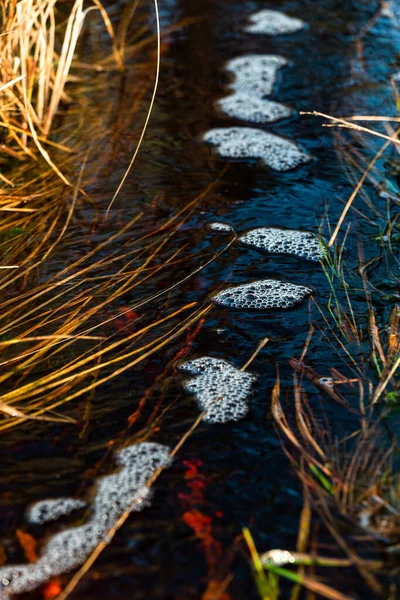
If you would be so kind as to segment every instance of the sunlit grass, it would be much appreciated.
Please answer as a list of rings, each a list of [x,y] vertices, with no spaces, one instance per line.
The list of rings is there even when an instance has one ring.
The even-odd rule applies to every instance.
[[[144,316],[158,313],[160,300],[212,261],[230,246],[232,240],[219,251],[203,258],[199,265],[193,269],[192,264],[193,256],[180,258],[186,248],[168,248],[168,243],[192,214],[203,195],[199,196],[164,223],[157,231],[133,238],[123,253],[110,252],[109,256],[104,253],[125,232],[140,221],[140,215],[83,257],[72,263],[44,284],[20,294],[18,298],[5,301],[0,319],[0,342],[10,355],[0,363],[0,379],[4,390],[9,382],[19,381],[10,391],[3,392],[1,400],[7,407],[22,406],[35,417],[54,409],[95,388],[143,360],[186,331],[210,309],[210,303],[203,308],[193,303],[176,308],[164,309],[162,316],[141,327],[140,320],[134,332],[123,335],[104,335],[107,325],[124,316],[125,312],[140,311]],[[57,363],[79,340],[85,340],[86,349],[65,364],[42,377],[35,377],[28,383],[23,382],[40,364]],[[146,292],[146,287],[156,275],[168,271],[178,260],[185,269],[183,278],[171,281],[170,286],[155,294]],[[118,301],[134,291],[138,292],[137,300],[124,311],[115,310],[115,314],[104,319],[103,315],[117,305]],[[145,335],[153,329],[157,331],[166,325],[168,329],[150,341],[145,342]],[[0,430],[5,430],[20,422],[17,418],[0,424]],[[16,330],[21,330],[18,337],[7,338]],[[83,383],[88,377],[92,379],[95,374],[96,379],[89,384]],[[156,260],[160,254],[163,260],[159,265]]]
[[[0,226],[1,275],[0,280],[0,346],[3,350],[0,371],[2,387],[0,410],[6,418],[0,422],[0,430],[4,431],[32,419],[73,422],[72,417],[57,414],[63,406],[138,364],[180,336],[208,312],[210,305],[201,306],[196,303],[170,305],[170,297],[178,287],[219,256],[233,241],[215,253],[197,253],[197,262],[193,265],[195,254],[175,242],[176,235],[214,186],[209,186],[197,197],[189,201],[152,230],[143,230],[143,212],[127,218],[99,243],[91,244],[91,230],[101,231],[108,221],[99,211],[89,192],[102,166],[114,158],[109,152],[99,151],[108,139],[117,139],[135,120],[149,86],[153,88],[152,97],[136,150],[124,180],[136,155],[150,117],[158,80],[161,46],[159,25],[156,36],[145,36],[148,28],[140,18],[133,34],[137,2],[126,8],[116,30],[99,0],[84,6],[82,0],[67,4],[51,0],[4,0],[1,5],[2,24],[3,86],[0,110],[4,140],[3,148],[4,160],[8,167],[3,178],[4,185],[0,198],[0,210],[3,216]],[[107,91],[110,75],[118,79],[124,68],[124,61],[145,50],[153,51],[151,44],[157,47],[156,56],[137,66],[143,77],[136,79],[129,106],[109,128],[113,107]],[[59,247],[68,245],[77,208],[87,204],[95,218],[87,227],[88,250],[41,281],[40,274],[56,258]],[[79,58],[80,34],[93,18],[110,38],[110,49],[105,43],[102,56],[96,49],[92,64]],[[112,325],[135,311],[141,311],[132,328]],[[151,292],[161,274],[171,285],[159,292]],[[87,71],[99,73],[94,80],[86,76]],[[105,102],[103,111],[97,111],[99,100]],[[119,309],[122,301],[129,306],[125,309]],[[176,276],[176,264],[181,276]]]

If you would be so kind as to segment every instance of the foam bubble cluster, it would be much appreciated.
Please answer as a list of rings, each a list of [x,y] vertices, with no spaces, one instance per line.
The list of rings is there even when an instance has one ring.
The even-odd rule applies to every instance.
[[[255,379],[254,375],[241,371],[225,360],[206,356],[199,359],[188,361],[180,366],[181,370],[190,373],[194,378],[184,383],[185,390],[189,393],[194,394],[201,409],[205,414],[204,420],[211,423],[224,423],[241,419],[248,413],[252,385]]]
[[[70,514],[74,511],[84,508],[87,504],[82,500],[70,498],[60,498],[56,499],[50,499],[38,502],[34,504],[27,510],[26,515],[27,521],[32,524],[42,524],[53,521]]]
[[[245,31],[257,34],[275,35],[292,34],[304,28],[305,24],[301,19],[291,17],[283,13],[276,11],[267,9],[263,9],[250,16],[249,21],[250,21],[249,25],[245,27]]]
[[[284,230],[279,228],[265,227],[259,227],[251,230],[239,238],[239,241],[247,245],[272,253],[290,254],[313,261],[319,261],[323,259],[323,252],[318,238],[310,232],[294,230]]]
[[[235,77],[228,87],[236,92],[242,92],[254,96],[261,97],[271,94],[275,85],[279,69],[287,65],[288,61],[283,57],[276,55],[256,55],[250,54],[235,58],[227,62],[224,68]]]
[[[267,132],[257,129],[245,127],[232,127],[230,128],[217,128],[209,131],[205,134],[203,139],[207,142],[217,146],[217,150],[220,155],[227,158],[260,158],[264,164],[278,171],[285,171],[294,168],[311,160],[311,157],[300,149],[296,143]]]
[[[255,123],[271,123],[290,116],[293,111],[288,107],[280,103],[255,96],[245,92],[237,92],[221,99],[216,103],[222,112],[231,117]]]
[[[288,551],[279,549],[275,549],[269,551],[261,556],[262,563],[265,565],[272,565],[280,567],[290,564],[296,564],[296,559],[294,555]]]
[[[234,229],[230,224],[222,222],[212,222],[207,224],[207,229],[212,232],[215,233],[221,233],[225,234],[234,233]]]
[[[319,383],[321,386],[325,386],[331,389],[333,389],[335,388],[334,379],[331,377],[322,377],[319,379]]]
[[[312,292],[311,288],[301,285],[284,282],[272,279],[266,279],[228,288],[222,291],[213,297],[213,301],[217,304],[226,307],[240,309],[272,309],[276,308],[283,309],[291,308],[309,296]]]
[[[149,488],[145,485],[159,468],[168,466],[170,460],[168,447],[153,443],[141,443],[126,448],[117,453],[116,462],[122,468],[119,472],[98,480],[90,519],[86,524],[60,532],[51,537],[36,562],[27,565],[5,566],[0,568],[0,600],[7,600],[16,594],[23,593],[34,589],[46,582],[51,576],[57,576],[81,566],[99,543],[107,540],[109,532],[124,513],[128,510],[140,511],[148,504]]]

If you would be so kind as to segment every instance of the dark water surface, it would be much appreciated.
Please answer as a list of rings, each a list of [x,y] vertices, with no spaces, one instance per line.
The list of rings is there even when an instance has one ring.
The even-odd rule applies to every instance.
[[[163,60],[159,93],[146,140],[131,176],[116,203],[114,224],[142,209],[149,214],[147,225],[149,229],[215,181],[228,163],[222,182],[209,193],[176,241],[187,243],[195,269],[197,252],[222,249],[223,238],[207,233],[204,224],[217,219],[231,223],[238,232],[253,226],[279,226],[316,231],[328,205],[330,219],[335,223],[352,189],[336,152],[332,130],[322,128],[320,118],[295,116],[264,128],[298,141],[314,158],[313,162],[287,173],[271,172],[255,161],[222,161],[199,138],[210,128],[241,124],[218,114],[213,102],[225,94],[227,78],[222,65],[229,59],[247,53],[279,54],[290,60],[290,65],[281,70],[272,98],[300,111],[316,110],[331,114],[390,114],[395,112],[389,78],[400,64],[400,32],[392,21],[383,17],[363,40],[363,61],[357,55],[355,37],[378,9],[378,2],[341,0],[261,2],[237,0],[161,1],[162,27],[189,19],[199,20],[171,34]],[[259,377],[249,416],[234,425],[200,425],[181,450],[173,466],[158,478],[151,508],[130,518],[71,597],[83,600],[149,598],[190,600],[202,597],[211,578],[221,580],[233,573],[225,598],[253,600],[258,596],[246,558],[234,540],[245,526],[251,527],[258,549],[295,549],[302,498],[301,488],[283,451],[270,414],[271,394],[278,363],[283,390],[293,383],[289,358],[301,356],[311,321],[322,326],[322,319],[312,304],[291,310],[262,313],[234,312],[214,307],[190,347],[190,357],[209,355],[224,358],[241,367],[252,354],[259,340],[266,336],[271,340],[249,369]],[[42,425],[16,429],[1,438],[0,527],[9,561],[20,562],[23,558],[13,536],[16,528],[26,528],[23,513],[29,503],[43,498],[84,494],[99,474],[113,472],[112,453],[102,461],[111,439],[123,444],[138,441],[137,432],[150,428],[153,409],[158,403],[165,412],[150,440],[173,446],[199,415],[195,401],[182,393],[181,376],[170,371],[162,376],[165,365],[178,355],[184,340],[178,339],[149,361],[106,384],[90,402],[90,419],[77,429]],[[171,306],[204,299],[221,285],[271,277],[313,286],[319,304],[327,302],[330,289],[319,265],[287,256],[271,257],[235,244],[225,254],[179,288],[168,298]],[[280,9],[305,21],[309,26],[297,34],[272,38],[242,32],[247,15],[264,7]],[[339,439],[357,426],[357,419],[347,411],[321,398],[311,386],[309,401],[326,427]],[[309,362],[325,376],[331,366],[352,375],[322,336],[315,335],[308,351]],[[355,598],[371,597],[356,577],[337,579],[338,588]],[[149,283],[149,294],[180,277],[179,265]],[[374,226],[358,228],[354,213],[347,218],[366,245],[367,257]],[[153,385],[139,421],[121,435],[147,389]],[[357,264],[356,234],[346,247],[352,261]],[[188,522],[194,515],[203,534],[200,540]],[[41,540],[54,529],[28,530]],[[86,400],[74,408],[76,418],[83,418]],[[118,180],[126,163],[126,156],[110,179]],[[196,492],[190,486],[190,473],[197,469]],[[133,293],[122,302],[127,307],[137,299]],[[158,196],[157,209],[151,210],[151,199]],[[396,415],[389,426],[396,433]]]

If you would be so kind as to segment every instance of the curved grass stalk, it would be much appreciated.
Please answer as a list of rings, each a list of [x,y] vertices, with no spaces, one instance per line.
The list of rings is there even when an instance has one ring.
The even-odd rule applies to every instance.
[[[111,208],[126,180],[129,174],[138,154],[146,132],[153,108],[158,88],[161,58],[161,40],[160,23],[158,7],[158,1],[154,0],[155,13],[156,17],[157,35],[157,59],[155,81],[152,96],[146,118],[138,143],[129,165],[116,191],[113,196],[107,209],[106,215],[108,215]]]

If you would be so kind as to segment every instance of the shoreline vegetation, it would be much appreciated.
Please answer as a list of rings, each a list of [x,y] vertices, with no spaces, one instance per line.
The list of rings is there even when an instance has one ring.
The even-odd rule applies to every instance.
[[[310,323],[309,334],[301,357],[290,361],[293,371],[293,386],[282,390],[278,372],[272,395],[272,414],[285,451],[303,489],[304,506],[299,520],[298,542],[296,549],[271,549],[259,555],[250,531],[246,528],[243,533],[251,555],[258,589],[263,599],[276,600],[281,597],[279,581],[293,582],[290,600],[296,600],[303,588],[313,597],[337,600],[351,600],[351,597],[336,590],[333,581],[341,572],[358,573],[376,597],[394,600],[398,597],[398,558],[400,551],[400,480],[397,467],[398,439],[388,429],[387,420],[400,402],[400,382],[397,376],[400,364],[400,307],[398,289],[398,217],[399,195],[377,162],[389,148],[395,148],[392,168],[395,172],[399,145],[398,132],[392,126],[400,121],[399,117],[359,116],[339,118],[315,112],[309,114],[323,118],[339,129],[335,136],[345,161],[354,190],[347,202],[335,227],[329,221],[329,211],[321,224],[321,233],[328,230],[330,237],[322,266],[331,291],[326,307],[314,298],[310,301],[323,320],[324,328],[318,330]],[[317,411],[308,399],[318,389],[322,398],[357,416],[359,424],[341,440],[321,407]],[[364,221],[369,226],[375,247],[374,256],[367,258],[361,236],[355,232],[356,244],[351,239],[353,231],[346,224],[346,216],[352,208],[357,213],[357,230]],[[327,344],[343,361],[343,372],[321,365],[321,373],[315,365],[318,349]],[[367,160],[339,131],[344,128],[354,132],[354,141],[365,150],[366,156],[370,151],[368,137],[374,135],[384,141],[371,160]],[[370,183],[375,193],[386,200],[384,212],[378,209],[369,190],[363,188],[365,182]],[[333,556],[323,557],[319,548],[317,530],[322,531],[321,547],[330,547]],[[363,195],[365,210],[352,206],[358,195]],[[396,84],[393,79],[394,106],[399,107]],[[356,261],[345,248],[351,245],[357,256]],[[375,123],[383,124],[383,132],[370,126]],[[383,264],[378,270],[382,281],[374,273],[375,268]]]
[[[123,172],[112,193],[95,203],[100,173],[126,154],[117,146],[120,132],[135,129],[134,160],[145,133],[157,87],[159,64],[164,42],[139,15],[135,1],[115,20],[98,0],[67,2],[52,0],[1,0],[0,65],[1,188],[0,263],[0,336],[1,358],[0,435],[37,419],[71,428],[77,422],[67,409],[77,398],[92,397],[98,387],[164,349],[173,340],[182,339],[182,350],[168,362],[163,375],[171,374],[184,357],[212,307],[211,302],[176,304],[170,299],[179,286],[214,261],[237,240],[234,231],[220,251],[204,255],[185,254],[186,246],[176,248],[172,241],[220,181],[216,181],[150,231],[141,227],[144,213],[134,210],[118,231],[109,234],[107,218],[119,217],[113,201],[132,164]],[[399,195],[379,169],[379,160],[390,147],[400,148],[396,128],[400,118],[356,116],[344,119],[314,112],[339,128],[334,132],[355,188],[336,224],[329,222],[329,206],[320,233],[329,230],[330,238],[321,263],[332,293],[326,305],[312,297],[310,308],[323,319],[325,327],[319,332],[312,323],[302,356],[292,359],[293,387],[283,390],[278,371],[272,394],[272,414],[284,450],[297,476],[304,495],[296,549],[257,549],[250,530],[245,528],[241,539],[253,568],[261,599],[278,600],[281,581],[291,582],[290,600],[302,597],[352,600],[335,589],[335,577],[343,571],[357,572],[376,596],[391,600],[397,597],[396,567],[400,550],[400,479],[394,467],[399,442],[387,432],[386,420],[391,409],[400,403],[400,384],[397,374],[400,363],[400,304],[398,290]],[[357,260],[351,260],[345,249],[352,235],[345,218],[353,209],[374,231],[375,256],[357,240]],[[309,397],[317,389],[326,403],[336,403],[359,424],[340,440],[322,407],[312,406]],[[383,144],[371,162],[349,143],[343,155],[343,127],[352,131],[358,144],[368,149],[368,136],[377,135]],[[320,343],[326,345],[343,360],[343,370],[318,368],[310,357]],[[70,263],[55,271],[50,266],[61,245],[73,245],[74,234],[86,248],[84,253],[74,253]],[[153,276],[178,264],[180,276],[159,293],[145,292]],[[101,542],[57,598],[66,600],[107,544]],[[95,111],[99,102],[109,97],[110,81],[117,88],[123,83],[122,98],[102,115]],[[386,201],[385,211],[380,212],[363,186],[368,181]],[[222,597],[232,578],[219,582],[211,581],[208,587]],[[159,423],[158,418],[137,434],[138,439],[147,441]],[[115,309],[130,291],[138,294],[135,304],[123,309]],[[151,307],[151,317],[141,319],[131,328],[131,318],[144,307]],[[201,414],[171,453],[175,454],[205,416]],[[109,534],[111,539],[129,516],[129,507]],[[244,371],[268,343],[267,338],[259,344]],[[362,194],[366,211],[353,203]],[[127,64],[137,77],[133,83],[126,71]],[[400,105],[394,80],[394,106]],[[375,18],[361,33],[364,37],[375,22]],[[118,323],[118,331],[110,332],[109,323]],[[377,266],[384,284],[372,273]],[[360,303],[366,319],[359,323]],[[383,129],[373,129],[372,123],[383,123]],[[93,231],[100,241],[90,242]],[[127,429],[137,421],[134,415]]]
[[[147,322],[119,340],[106,329],[111,322],[126,321],[119,329],[129,331],[129,318],[137,308],[156,302],[169,291],[153,296],[144,292],[134,307],[120,310],[114,308],[124,296],[161,271],[179,263],[189,263],[180,250],[172,249],[170,241],[188,219],[209,189],[150,231],[142,231],[140,225],[143,214],[137,210],[128,211],[120,230],[108,234],[108,224],[119,212],[109,213],[112,194],[105,200],[98,186],[111,183],[102,176],[105,168],[111,176],[112,163],[121,160],[117,137],[134,126],[137,151],[145,124],[143,114],[138,114],[144,98],[152,93],[160,53],[154,51],[161,39],[149,30],[135,3],[118,16],[117,30],[98,0],[85,4],[80,0],[73,4],[52,0],[5,0],[2,5],[2,81],[9,86],[3,89],[1,114],[3,158],[1,208],[3,216],[0,233],[1,263],[1,288],[0,341],[3,351],[0,376],[3,391],[0,400],[0,409],[8,418],[0,423],[0,430],[4,431],[31,419],[74,421],[57,413],[59,407],[88,392],[157,351],[201,318],[204,309],[194,303],[164,312],[155,322]],[[56,271],[51,266],[61,245],[86,244],[87,252],[71,253],[78,257]],[[107,86],[125,86],[116,105],[111,101]],[[153,329],[162,328],[157,338],[153,338]],[[71,350],[75,355],[71,361],[64,362]],[[113,189],[119,189],[128,169]],[[162,251],[165,264],[156,263]],[[51,365],[53,372],[40,376]],[[121,251],[114,250],[116,242],[120,244]],[[105,110],[97,111],[99,101]],[[91,242],[92,235],[101,241]],[[141,62],[132,64],[137,56]],[[104,40],[108,36],[109,49]]]

